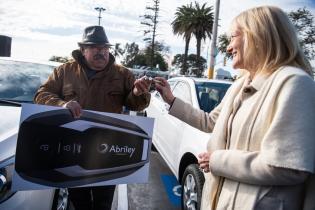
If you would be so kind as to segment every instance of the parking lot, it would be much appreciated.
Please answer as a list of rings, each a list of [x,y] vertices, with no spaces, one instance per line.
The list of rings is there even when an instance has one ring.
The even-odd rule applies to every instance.
[[[145,184],[140,184],[120,185],[116,187],[115,195],[112,207],[112,210],[136,210],[140,209],[153,210],[157,209],[180,210],[180,195],[181,189],[175,177],[170,170],[160,155],[156,151],[151,151],[151,155],[149,177],[149,182]]]

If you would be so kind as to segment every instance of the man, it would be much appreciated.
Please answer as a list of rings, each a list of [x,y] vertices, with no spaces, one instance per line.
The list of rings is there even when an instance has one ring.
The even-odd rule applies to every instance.
[[[122,113],[123,105],[132,110],[141,110],[148,106],[150,99],[149,89],[150,81],[143,78],[135,80],[131,71],[115,63],[114,56],[109,53],[110,44],[102,26],[91,26],[84,29],[83,40],[79,44],[80,50],[74,50],[72,53],[74,60],[64,64],[54,70],[54,71],[49,77],[47,82],[41,86],[35,96],[34,103],[49,105],[62,106],[69,109],[72,114],[75,118],[79,118],[81,114],[81,109],[86,109],[105,112]],[[111,205],[115,188],[115,186],[106,186],[102,187],[77,188],[69,189],[69,196],[76,210],[81,209],[87,210],[90,209],[96,210],[97,209],[111,209]]]

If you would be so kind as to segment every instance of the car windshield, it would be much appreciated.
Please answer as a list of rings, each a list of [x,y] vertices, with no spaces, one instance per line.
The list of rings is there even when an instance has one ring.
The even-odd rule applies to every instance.
[[[209,112],[219,104],[224,96],[227,90],[230,86],[231,84],[224,83],[206,82],[196,82],[195,84],[196,86],[197,96],[200,108],[201,109],[206,112]]]
[[[46,81],[49,75],[55,66],[33,63],[26,62],[7,60],[0,60],[0,100],[5,100],[19,102],[32,102],[35,93],[41,84]]]

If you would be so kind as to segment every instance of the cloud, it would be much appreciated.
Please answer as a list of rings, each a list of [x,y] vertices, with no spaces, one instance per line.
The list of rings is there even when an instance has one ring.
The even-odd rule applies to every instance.
[[[143,27],[140,23],[141,19],[139,16],[144,15],[146,11],[145,6],[151,4],[151,0],[85,0],[19,0],[10,0],[8,1],[2,1],[0,5],[0,30],[2,35],[8,35],[13,37],[12,50],[12,55],[17,54],[20,56],[29,56],[28,50],[21,48],[31,49],[36,45],[36,52],[33,50],[32,56],[42,58],[48,58],[53,55],[66,55],[70,53],[72,49],[77,47],[77,43],[81,38],[83,29],[89,25],[93,25],[98,23],[98,12],[93,8],[98,7],[103,7],[107,10],[102,13],[102,24],[105,28],[111,42],[116,43],[136,42],[143,47]],[[226,32],[232,19],[242,11],[251,7],[269,4],[283,8],[286,12],[305,6],[310,10],[315,13],[315,6],[312,0],[305,1],[289,0],[242,0],[242,2],[231,0],[221,0],[219,30],[219,34]],[[187,0],[160,0],[160,8],[158,30],[158,40],[163,40],[166,44],[170,45],[172,53],[183,53],[185,43],[182,37],[173,36],[171,25],[177,7],[188,4],[195,1]],[[198,0],[199,4],[207,3],[208,6],[215,5],[215,0]],[[206,56],[210,42],[208,39],[203,45],[203,56]],[[195,40],[192,39],[190,45],[190,52],[195,54]]]

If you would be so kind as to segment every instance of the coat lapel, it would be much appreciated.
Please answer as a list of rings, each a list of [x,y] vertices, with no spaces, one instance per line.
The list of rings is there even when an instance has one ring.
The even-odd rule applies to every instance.
[[[226,148],[228,136],[228,121],[230,116],[233,111],[233,109],[237,108],[237,104],[234,104],[235,99],[240,92],[245,82],[248,78],[248,75],[245,75],[233,84],[232,88],[228,95],[225,96],[226,99],[219,116],[213,131],[212,138],[208,141],[207,150],[209,151],[213,151],[222,149]],[[218,194],[220,190],[220,183],[222,178],[215,176],[211,172],[204,175],[206,179],[203,190],[203,197],[201,207],[201,209],[215,209],[216,202]],[[209,198],[210,195],[210,200]]]

